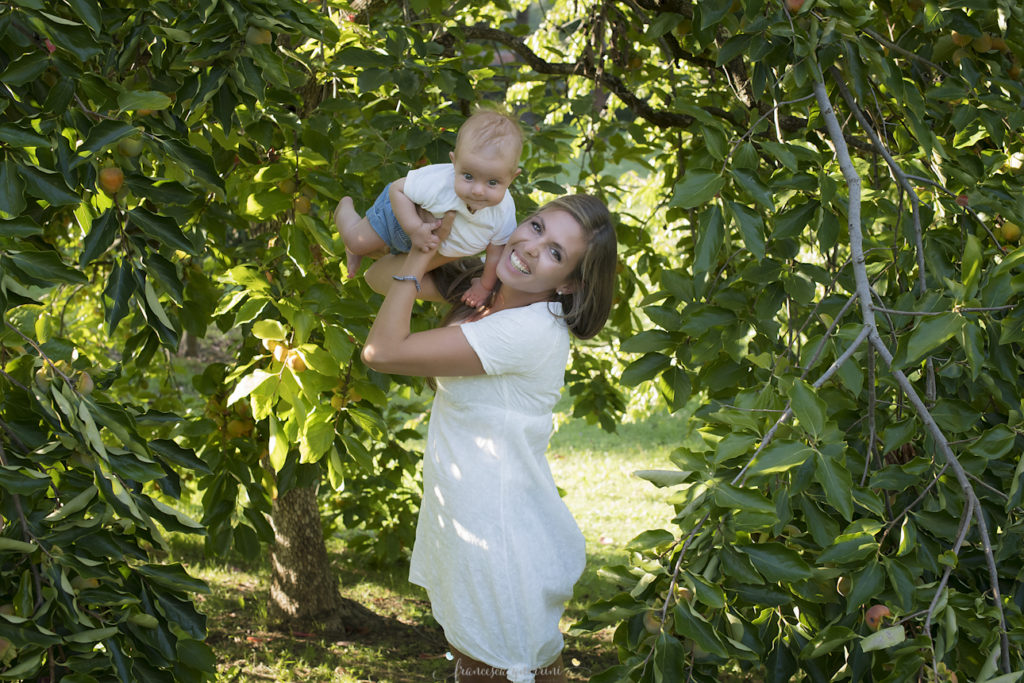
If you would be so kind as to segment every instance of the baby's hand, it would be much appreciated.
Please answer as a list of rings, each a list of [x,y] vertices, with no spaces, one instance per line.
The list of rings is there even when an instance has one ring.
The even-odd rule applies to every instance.
[[[493,291],[486,288],[482,285],[480,278],[473,278],[471,286],[462,296],[462,301],[467,305],[475,309],[480,309],[488,303]]]
[[[441,222],[431,217],[431,219],[420,222],[407,231],[409,237],[413,247],[425,252],[436,250],[440,244],[441,238],[435,233]]]

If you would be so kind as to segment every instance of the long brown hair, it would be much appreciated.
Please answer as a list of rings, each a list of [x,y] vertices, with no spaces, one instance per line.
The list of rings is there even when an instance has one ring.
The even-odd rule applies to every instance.
[[[609,316],[615,287],[617,256],[617,241],[611,215],[603,201],[589,195],[567,195],[553,200],[536,212],[552,209],[563,210],[570,214],[582,228],[586,244],[582,257],[569,277],[572,292],[562,295],[553,294],[552,300],[562,304],[562,315],[570,331],[579,339],[588,339],[596,335],[603,327]],[[472,278],[480,276],[483,266],[479,259],[464,259],[449,263],[433,271],[432,276],[440,294],[453,306],[445,318],[445,323],[465,319],[474,311],[460,301],[461,294],[470,286]]]

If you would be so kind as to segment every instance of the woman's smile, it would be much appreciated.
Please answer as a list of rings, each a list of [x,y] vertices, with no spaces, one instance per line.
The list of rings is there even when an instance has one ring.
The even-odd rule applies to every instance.
[[[528,265],[520,259],[517,253],[513,250],[510,254],[510,262],[515,269],[524,274],[530,274],[530,269]]]

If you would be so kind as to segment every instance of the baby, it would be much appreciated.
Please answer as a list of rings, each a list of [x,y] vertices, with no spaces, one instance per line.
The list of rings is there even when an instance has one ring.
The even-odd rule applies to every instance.
[[[522,149],[522,136],[518,123],[508,115],[489,110],[478,110],[459,128],[455,150],[450,153],[451,164],[434,164],[411,171],[404,177],[389,184],[363,218],[358,215],[349,197],[343,197],[335,212],[335,223],[345,243],[348,276],[352,278],[358,271],[363,257],[408,252],[412,247],[423,248],[439,237],[443,240],[430,266],[434,268],[448,261],[485,252],[485,267],[482,275],[463,296],[463,301],[472,308],[485,305],[497,283],[496,266],[502,247],[516,227],[515,206],[507,187],[520,173],[518,165]],[[439,234],[440,217],[454,210],[454,220],[447,235]]]

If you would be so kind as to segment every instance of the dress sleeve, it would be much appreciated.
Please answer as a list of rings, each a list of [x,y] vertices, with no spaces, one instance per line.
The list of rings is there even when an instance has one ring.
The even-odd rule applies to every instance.
[[[476,321],[462,324],[461,328],[465,337],[479,358],[486,374],[490,375],[509,374],[524,374],[542,365],[549,354],[560,346],[559,337],[568,335],[568,331],[558,314],[557,304],[543,302],[529,306],[500,311]]]

